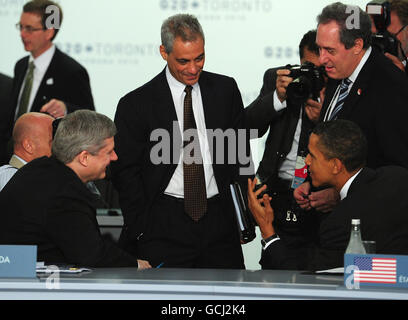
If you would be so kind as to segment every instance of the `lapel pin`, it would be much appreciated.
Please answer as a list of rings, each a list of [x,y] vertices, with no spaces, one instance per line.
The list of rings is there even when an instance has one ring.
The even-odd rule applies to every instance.
[[[46,80],[46,84],[49,85],[53,85],[54,83],[53,78],[50,78]]]
[[[363,91],[359,88],[357,91],[357,94],[360,96],[362,92]]]

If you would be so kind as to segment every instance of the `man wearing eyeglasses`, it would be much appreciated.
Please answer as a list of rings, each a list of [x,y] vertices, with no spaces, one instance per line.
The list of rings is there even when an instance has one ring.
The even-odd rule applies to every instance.
[[[15,64],[12,94],[10,106],[2,111],[0,126],[0,157],[3,162],[8,160],[6,155],[7,144],[10,138],[13,126],[16,119],[23,114],[30,111],[47,113],[56,118],[60,117],[79,109],[87,109],[94,110],[94,104],[90,86],[90,81],[86,69],[73,59],[56,48],[53,41],[58,32],[62,19],[62,10],[56,3],[46,0],[33,0],[25,4],[20,19],[16,26],[19,31],[24,48],[30,55],[23,58]]]
[[[390,33],[394,34],[400,43],[400,48],[399,57],[394,56],[386,52],[386,55],[397,67],[406,72],[408,71],[407,61],[408,47],[408,0],[389,0],[390,6],[390,24],[387,29]]]

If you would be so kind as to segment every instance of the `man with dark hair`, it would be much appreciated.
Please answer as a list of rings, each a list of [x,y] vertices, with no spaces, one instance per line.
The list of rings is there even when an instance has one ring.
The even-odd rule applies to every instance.
[[[406,104],[408,100],[408,78],[394,66],[392,62],[370,45],[371,37],[371,20],[367,13],[355,6],[348,6],[338,2],[325,7],[318,17],[318,25],[316,42],[320,49],[320,61],[324,66],[329,79],[326,90],[326,95],[320,115],[320,121],[328,121],[336,119],[347,119],[355,122],[363,131],[367,139],[368,144],[367,167],[374,168],[386,165],[397,165],[408,168],[408,129],[406,122],[408,111]],[[310,209],[313,205],[309,196],[311,184],[307,181],[295,190],[294,195],[299,205],[305,209]],[[358,21],[359,25],[353,25]]]
[[[380,254],[408,254],[408,217],[406,213],[408,209],[408,192],[406,186],[408,172],[405,168],[394,166],[383,167],[376,170],[364,167],[367,153],[367,142],[364,134],[355,123],[347,120],[336,120],[328,122],[321,122],[314,129],[309,140],[309,153],[306,159],[314,187],[327,186],[335,188],[340,195],[341,201],[327,217],[322,221],[319,231],[319,245],[309,248],[306,258],[308,262],[307,269],[318,270],[343,266],[343,256],[350,238],[351,219],[361,219],[362,240],[372,240],[376,242],[376,251]],[[273,225],[274,215],[274,210],[269,203],[269,195],[264,195],[262,199],[258,201],[257,197],[266,187],[264,186],[254,193],[255,181],[248,180],[248,187],[249,206],[261,230],[263,237],[274,239],[262,253],[261,264],[263,269],[305,269],[289,253],[285,245],[281,240]]]
[[[302,252],[306,249],[316,240],[319,216],[318,212],[306,212],[299,208],[293,198],[293,191],[304,175],[301,168],[305,168],[304,159],[307,153],[307,142],[311,131],[318,119],[320,112],[324,89],[321,93],[320,99],[315,100],[310,98],[304,103],[293,101],[291,97],[287,97],[287,87],[294,79],[287,75],[291,72],[286,67],[268,69],[264,75],[264,82],[259,96],[245,110],[247,128],[255,128],[259,130],[259,136],[263,136],[269,128],[269,133],[265,145],[264,153],[257,172],[258,183],[268,185],[268,192],[272,197],[271,205],[275,210],[275,216],[274,225],[287,247],[292,249],[294,254],[300,262],[305,256]],[[304,35],[299,45],[300,64],[310,63],[320,67],[319,56],[319,50],[316,44],[316,30],[311,30]],[[328,206],[324,207],[316,206],[316,210],[328,211],[332,208]],[[336,202],[338,196],[334,194],[333,206]],[[316,197],[325,191],[316,192]],[[267,239],[263,239],[263,243],[268,243]]]
[[[0,154],[6,153],[7,143],[10,138],[15,120],[22,114],[30,111],[47,113],[56,118],[60,117],[79,109],[87,109],[94,110],[94,106],[89,77],[85,68],[73,59],[56,48],[53,41],[60,28],[62,20],[62,11],[59,5],[49,0],[35,0],[25,3],[19,22],[15,25],[19,31],[25,50],[30,52],[30,56],[24,57],[16,63],[14,71],[13,87],[11,95],[11,102],[0,122]]]
[[[134,267],[145,268],[150,266],[147,261],[139,260],[102,238],[96,218],[95,197],[86,187],[86,183],[104,178],[106,169],[110,162],[118,160],[114,148],[114,137],[116,128],[112,120],[105,116],[89,110],[79,110],[64,117],[59,124],[52,145],[52,158],[44,157],[31,161],[19,170],[0,193],[0,204],[2,208],[0,230],[0,244],[37,245],[37,260],[51,264],[71,264],[94,267]]]
[[[407,63],[408,45],[408,2],[407,0],[389,0],[390,6],[390,25],[387,27],[387,31],[394,35],[400,43],[400,49],[398,57],[392,55],[387,52],[386,55],[394,64],[402,70],[406,72],[408,67]]]
[[[239,179],[240,164],[229,156],[237,156],[238,149],[229,154],[224,139],[212,142],[209,132],[215,130],[232,132],[237,137],[238,129],[244,128],[244,112],[241,95],[234,78],[203,71],[205,58],[204,43],[204,34],[198,21],[193,15],[179,14],[170,17],[162,24],[160,54],[168,64],[161,73],[141,87],[129,93],[120,100],[114,118],[119,131],[115,139],[119,160],[112,165],[113,181],[119,193],[119,198],[124,218],[124,227],[119,241],[124,247],[136,252],[154,265],[164,263],[163,267],[218,268],[244,268],[242,249],[229,187],[231,182]],[[155,134],[163,132],[169,139],[163,139],[161,154],[158,150]],[[192,132],[193,142],[187,135]],[[242,144],[248,146],[247,138]],[[194,145],[192,152],[187,151]]]

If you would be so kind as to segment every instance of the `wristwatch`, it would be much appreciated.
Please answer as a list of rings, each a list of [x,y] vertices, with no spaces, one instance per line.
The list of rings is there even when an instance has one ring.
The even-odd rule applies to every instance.
[[[271,240],[275,239],[279,239],[279,236],[276,234],[273,235],[265,239],[263,239],[261,240],[262,248],[264,248]]]

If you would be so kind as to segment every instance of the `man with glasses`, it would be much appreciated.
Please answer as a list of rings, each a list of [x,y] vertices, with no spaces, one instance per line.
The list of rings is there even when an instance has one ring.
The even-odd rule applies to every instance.
[[[392,55],[388,53],[386,55],[394,64],[402,70],[406,72],[408,71],[407,61],[408,47],[408,0],[389,0],[390,6],[390,24],[387,29],[387,31],[395,35],[398,40],[400,44],[400,51],[398,57]]]
[[[6,155],[7,143],[10,138],[14,122],[22,114],[30,111],[47,113],[56,118],[60,117],[79,109],[89,109],[94,110],[94,104],[90,86],[90,82],[88,74],[84,67],[55,47],[53,41],[58,32],[62,19],[62,10],[56,3],[46,0],[33,0],[25,4],[20,19],[16,26],[19,31],[25,50],[31,53],[16,63],[14,71],[14,78],[10,104],[8,108],[4,108],[0,124],[0,155]]]

